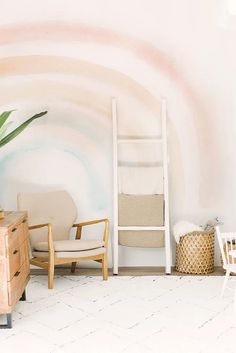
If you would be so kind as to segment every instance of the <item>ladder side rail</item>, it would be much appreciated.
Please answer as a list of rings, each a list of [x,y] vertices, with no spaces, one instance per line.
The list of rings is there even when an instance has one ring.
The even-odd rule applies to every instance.
[[[113,246],[113,274],[118,274],[118,159],[117,138],[117,110],[116,99],[113,97],[111,101],[112,115],[112,123],[113,145],[113,198],[113,213],[114,211],[113,218],[114,222],[113,227],[114,227]]]
[[[165,244],[166,266],[166,274],[171,274],[172,256],[171,252],[170,235],[170,231],[169,208],[169,203],[168,170],[168,160],[167,137],[167,119],[166,115],[167,115],[166,101],[163,97],[162,99],[161,112],[162,124],[162,128],[163,150],[163,164],[164,186],[164,201],[165,233]]]

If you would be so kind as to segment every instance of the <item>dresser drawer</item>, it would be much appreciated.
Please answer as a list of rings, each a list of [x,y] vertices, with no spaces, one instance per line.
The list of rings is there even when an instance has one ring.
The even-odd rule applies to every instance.
[[[27,222],[25,221],[20,224],[14,226],[10,228],[8,234],[7,238],[7,242],[8,256],[14,252],[15,250],[19,249],[20,245],[28,238],[28,231]]]
[[[19,299],[23,291],[29,276],[29,266],[28,262],[24,262],[22,266],[20,268],[14,275],[12,279],[8,283],[8,287],[9,305],[11,306],[15,304]]]
[[[29,267],[29,241],[27,238],[22,245],[21,243],[20,250],[20,263],[21,265],[26,262],[26,264],[27,262]]]
[[[23,264],[24,262],[28,262],[29,264],[28,245],[28,240],[25,240],[21,245],[16,248],[14,247],[11,248],[8,255],[8,281],[9,281],[13,278],[15,274],[20,268]]]

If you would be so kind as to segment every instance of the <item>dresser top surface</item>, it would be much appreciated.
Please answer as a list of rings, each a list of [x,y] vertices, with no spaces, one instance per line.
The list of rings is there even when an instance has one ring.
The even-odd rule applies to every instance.
[[[8,211],[4,212],[5,216],[3,219],[0,219],[0,230],[3,228],[8,228],[15,224],[17,224],[23,221],[27,216],[27,212],[19,212],[15,211],[11,212],[9,211],[7,212]]]

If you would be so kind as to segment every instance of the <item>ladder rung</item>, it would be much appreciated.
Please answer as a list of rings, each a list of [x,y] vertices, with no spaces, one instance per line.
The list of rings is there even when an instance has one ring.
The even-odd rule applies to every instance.
[[[118,226],[118,230],[124,230],[137,231],[135,230],[140,231],[152,231],[165,230],[165,226]]]
[[[128,139],[119,138],[118,140],[117,138],[117,142],[120,143],[163,143],[163,139],[159,138],[148,138]]]

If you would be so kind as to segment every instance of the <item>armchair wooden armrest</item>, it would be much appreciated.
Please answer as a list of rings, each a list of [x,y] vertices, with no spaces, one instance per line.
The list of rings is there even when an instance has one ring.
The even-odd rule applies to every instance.
[[[50,223],[46,223],[44,224],[40,224],[29,226],[29,230],[32,230],[44,227],[49,227],[47,228],[51,227],[51,224]]]
[[[81,237],[82,227],[90,225],[92,225],[104,222],[105,224],[104,229],[103,240],[105,244],[105,247],[107,247],[108,240],[109,234],[109,219],[99,219],[97,220],[87,221],[79,223],[73,224],[72,228],[73,227],[75,227],[77,228],[76,235],[76,239],[81,239]]]
[[[48,248],[50,256],[54,256],[54,248],[52,234],[52,225],[49,223],[43,223],[45,224],[40,224],[34,225],[27,227],[30,229],[28,230],[33,230],[45,227],[49,228],[48,229]]]

